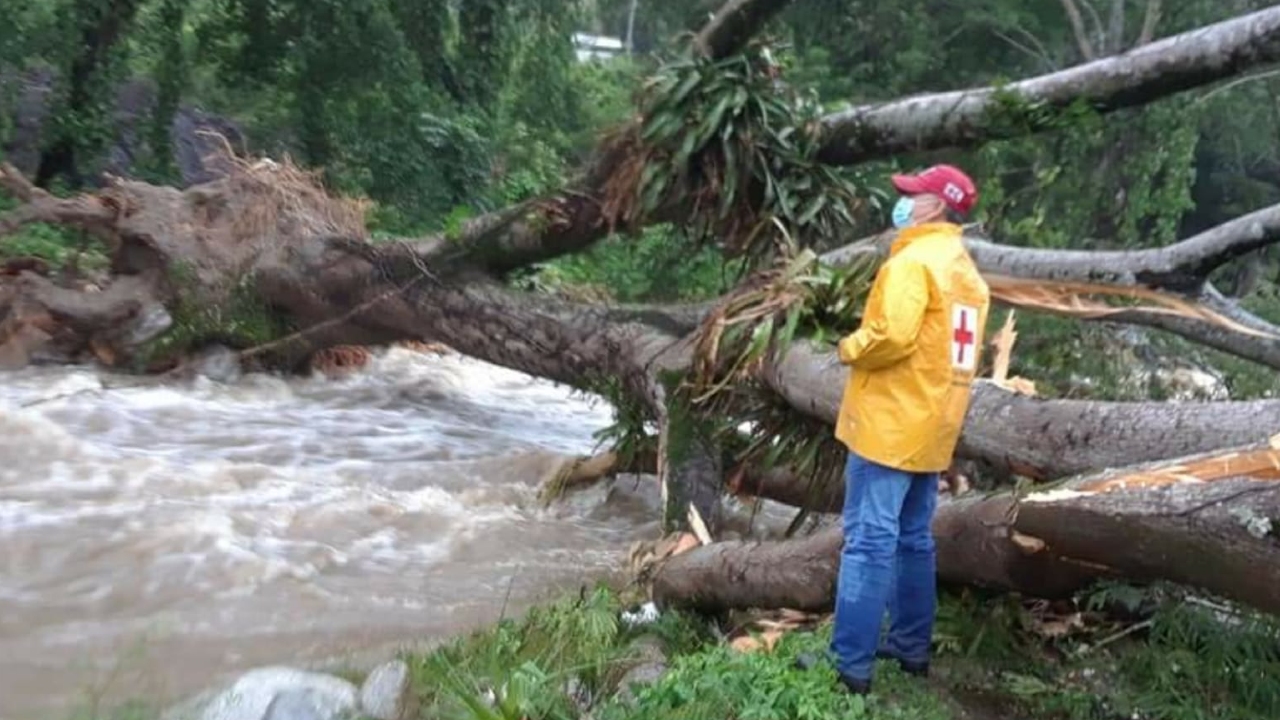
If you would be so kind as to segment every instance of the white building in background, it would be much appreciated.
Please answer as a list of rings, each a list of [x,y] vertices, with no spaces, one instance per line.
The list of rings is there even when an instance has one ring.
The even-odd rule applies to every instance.
[[[625,46],[622,39],[614,37],[596,35],[585,33],[573,33],[574,48],[578,61],[583,62],[593,59],[606,59],[623,54]]]

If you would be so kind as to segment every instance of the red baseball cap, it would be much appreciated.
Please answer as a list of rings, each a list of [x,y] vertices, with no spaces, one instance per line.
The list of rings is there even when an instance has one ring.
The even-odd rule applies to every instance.
[[[977,188],[968,175],[954,166],[943,164],[938,164],[913,175],[896,174],[891,176],[892,185],[903,195],[930,194],[938,196],[954,211],[967,215],[977,200]]]

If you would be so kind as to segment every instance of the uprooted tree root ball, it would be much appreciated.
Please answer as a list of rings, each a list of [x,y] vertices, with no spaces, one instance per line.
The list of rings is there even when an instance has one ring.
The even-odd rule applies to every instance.
[[[227,177],[182,191],[111,177],[102,191],[61,199],[30,185],[11,165],[0,170],[0,184],[25,203],[0,220],[6,232],[37,221],[82,230],[101,243],[112,273],[87,290],[29,272],[8,283],[10,324],[18,328],[40,323],[46,336],[33,343],[19,331],[10,330],[10,355],[70,361],[88,355],[107,365],[151,369],[170,367],[188,353],[212,342],[242,348],[274,339],[288,327],[259,288],[260,274],[274,264],[287,264],[318,237],[335,236],[360,241],[365,237],[366,202],[329,195],[314,175],[288,162],[231,160]]]

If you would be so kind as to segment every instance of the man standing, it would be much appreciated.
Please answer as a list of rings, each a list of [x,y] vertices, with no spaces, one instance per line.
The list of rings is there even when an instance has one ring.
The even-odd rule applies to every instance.
[[[937,165],[915,175],[894,175],[891,181],[901,195],[892,213],[898,233],[870,291],[860,329],[839,341],[839,360],[851,368],[834,434],[849,449],[843,517],[844,541],[840,564],[831,652],[842,682],[854,693],[868,693],[875,657],[895,659],[907,673],[927,674],[936,602],[936,556],[931,524],[937,501],[939,475],[949,467],[968,407],[989,308],[989,290],[964,247],[960,222],[970,212],[978,193],[969,177],[953,166]],[[879,644],[882,619],[887,608],[891,625],[884,645]]]

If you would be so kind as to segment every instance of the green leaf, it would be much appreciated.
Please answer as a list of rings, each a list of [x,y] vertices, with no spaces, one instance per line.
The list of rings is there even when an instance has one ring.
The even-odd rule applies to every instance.
[[[750,360],[755,360],[761,358],[767,348],[772,335],[773,325],[773,317],[768,317],[758,324],[753,331],[751,342],[744,356]]]
[[[678,105],[682,103],[687,97],[697,86],[702,79],[701,75],[697,72],[693,72],[684,80],[675,92],[670,99],[671,104]]]
[[[825,206],[827,202],[827,196],[822,194],[817,194],[802,213],[797,224],[804,225],[809,224]]]

